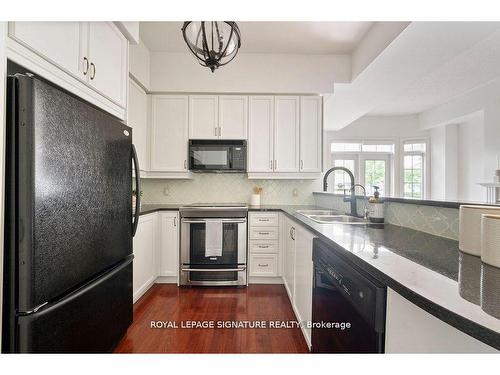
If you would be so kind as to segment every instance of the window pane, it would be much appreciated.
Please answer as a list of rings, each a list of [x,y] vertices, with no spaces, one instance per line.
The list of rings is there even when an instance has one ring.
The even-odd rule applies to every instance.
[[[404,197],[409,198],[414,198],[421,199],[423,195],[423,155],[404,155],[404,171],[403,169],[404,176],[404,189],[403,193]]]
[[[405,152],[410,152],[414,151],[425,152],[426,150],[426,144],[422,142],[414,142],[416,143],[410,142],[405,142],[403,147]]]
[[[386,162],[383,160],[365,160],[365,187],[368,195],[373,195],[375,190],[373,186],[379,186],[379,191],[382,196],[385,195],[386,177],[386,169],[385,171]]]
[[[333,176],[333,191],[337,193],[343,194],[347,192],[351,187],[351,182],[349,176],[346,172],[342,171],[334,171]],[[333,164],[336,166],[344,167],[350,170],[354,175],[354,164],[355,166],[354,160],[350,159],[335,159]]]
[[[359,152],[361,149],[361,144],[359,143],[345,142],[333,142],[331,145],[331,152]]]
[[[365,152],[378,152],[393,153],[394,151],[394,145],[392,144],[363,144],[362,147],[362,151]]]

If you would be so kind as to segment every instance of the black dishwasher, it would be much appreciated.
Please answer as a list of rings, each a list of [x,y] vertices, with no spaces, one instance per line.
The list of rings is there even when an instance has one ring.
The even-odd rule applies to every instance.
[[[314,277],[313,288],[312,329],[312,352],[317,353],[384,353],[385,325],[386,287],[378,281],[343,257],[337,255],[331,247],[318,239],[314,239],[313,248]]]

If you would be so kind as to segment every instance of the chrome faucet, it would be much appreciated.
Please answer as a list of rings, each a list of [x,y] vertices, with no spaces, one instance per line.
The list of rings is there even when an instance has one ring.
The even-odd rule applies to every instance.
[[[326,172],[324,177],[323,184],[323,191],[327,191],[328,184],[327,179],[330,173],[334,171],[339,170],[346,172],[349,175],[351,188],[350,189],[350,198],[344,196],[344,202],[350,202],[351,216],[358,216],[357,211],[357,202],[355,194],[355,185],[356,187],[354,176],[352,172],[348,169],[344,167],[337,166],[330,169]]]

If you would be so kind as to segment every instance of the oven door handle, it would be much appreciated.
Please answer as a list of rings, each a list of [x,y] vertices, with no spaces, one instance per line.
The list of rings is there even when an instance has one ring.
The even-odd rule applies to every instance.
[[[190,220],[182,219],[182,223],[186,223],[190,224],[195,223],[205,223],[209,221],[220,221],[224,223],[246,223],[246,219],[235,220],[233,219],[212,219]]]
[[[246,267],[241,267],[243,268],[224,269],[200,269],[186,268],[182,268],[181,271],[186,272],[234,272],[245,271],[246,269]]]

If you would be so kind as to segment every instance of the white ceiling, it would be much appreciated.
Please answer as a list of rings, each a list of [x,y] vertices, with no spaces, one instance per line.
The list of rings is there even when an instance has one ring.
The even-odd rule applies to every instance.
[[[397,93],[391,100],[382,104],[369,113],[372,115],[395,115],[419,113],[443,104],[480,86],[500,76],[500,30],[452,59],[413,82],[401,92]]]
[[[323,54],[348,54],[352,52],[370,28],[374,22],[238,22],[242,40],[241,53],[248,53]],[[186,52],[187,48],[181,34],[182,22],[140,22],[140,35],[142,40],[151,51],[180,52]]]

